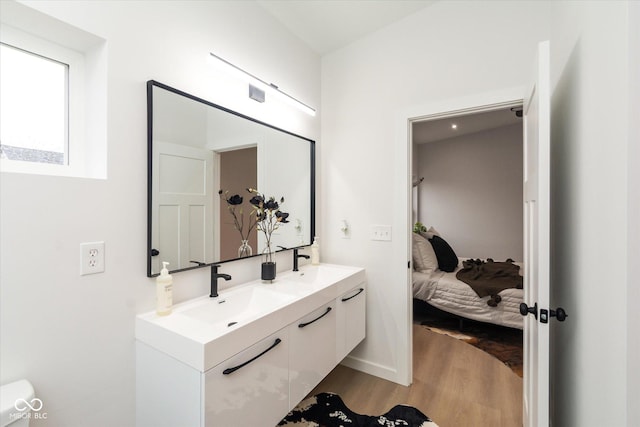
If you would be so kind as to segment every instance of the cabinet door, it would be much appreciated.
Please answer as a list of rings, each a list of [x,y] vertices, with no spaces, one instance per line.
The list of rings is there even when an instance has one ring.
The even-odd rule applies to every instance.
[[[335,367],[336,337],[336,318],[335,301],[332,301],[300,319],[289,326],[290,348],[289,364],[290,374],[290,408],[294,407],[301,400]]]
[[[287,332],[285,328],[234,356],[203,374],[204,379],[205,427],[274,426],[286,415],[289,409],[288,345]]]
[[[338,364],[345,357],[365,338],[366,312],[365,284],[363,283],[340,296],[336,302],[337,320],[338,324],[337,333],[337,344],[336,355]]]
[[[201,381],[202,373],[195,369],[156,349],[136,340],[136,427],[150,427],[201,426]]]

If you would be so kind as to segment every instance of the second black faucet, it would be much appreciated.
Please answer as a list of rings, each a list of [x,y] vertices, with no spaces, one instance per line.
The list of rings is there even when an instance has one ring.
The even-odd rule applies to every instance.
[[[293,251],[293,271],[299,271],[298,260],[299,258],[303,258],[308,259],[311,257],[308,255],[302,254],[298,254],[299,248],[294,248]]]
[[[210,297],[218,297],[218,286],[217,279],[222,278],[226,280],[226,281],[231,280],[232,277],[228,274],[218,273],[218,269],[219,265],[211,265],[211,288]]]

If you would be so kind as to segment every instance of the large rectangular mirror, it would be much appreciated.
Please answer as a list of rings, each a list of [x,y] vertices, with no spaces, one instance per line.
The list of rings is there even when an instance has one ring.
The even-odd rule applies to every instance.
[[[152,277],[158,275],[164,261],[169,262],[169,270],[175,272],[251,256],[261,256],[265,247],[264,240],[255,228],[249,231],[252,221],[249,188],[254,188],[267,197],[284,198],[281,209],[289,214],[289,223],[282,225],[272,236],[272,247],[289,248],[310,245],[315,232],[315,145],[314,141],[274,127],[158,82],[152,80],[147,83],[148,132],[148,237],[147,276]],[[235,195],[242,196],[242,204],[236,204],[239,198],[233,198],[233,205],[226,201]]]

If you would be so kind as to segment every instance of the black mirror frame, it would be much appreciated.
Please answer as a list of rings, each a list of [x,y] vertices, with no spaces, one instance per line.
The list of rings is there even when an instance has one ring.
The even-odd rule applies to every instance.
[[[315,198],[315,141],[250,117],[216,104],[161,83],[154,80],[150,80],[146,82],[147,92],[147,277],[156,277],[160,273],[152,273],[152,228],[151,219],[152,221],[152,193],[153,149],[153,86],[157,87],[171,92],[250,121],[304,140],[310,143],[310,210],[311,214],[310,235],[309,245],[303,245],[302,247],[311,245],[315,235],[315,221],[316,217],[315,212],[316,203]],[[235,258],[233,259],[215,261],[211,263],[202,263],[196,266],[172,270],[171,273],[191,270],[245,258]],[[251,258],[261,256],[259,253],[246,258]],[[281,248],[278,252],[285,250]]]

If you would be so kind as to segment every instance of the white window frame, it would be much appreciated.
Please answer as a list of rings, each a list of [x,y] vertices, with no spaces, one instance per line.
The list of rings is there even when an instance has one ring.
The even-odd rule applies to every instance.
[[[0,41],[7,45],[68,65],[68,77],[67,148],[65,154],[66,164],[61,165],[4,159],[0,159],[0,170],[4,172],[25,173],[48,175],[73,176],[83,176],[85,172],[85,151],[84,147],[85,133],[85,102],[85,59],[83,54],[71,49],[30,34],[4,23],[0,28]]]

